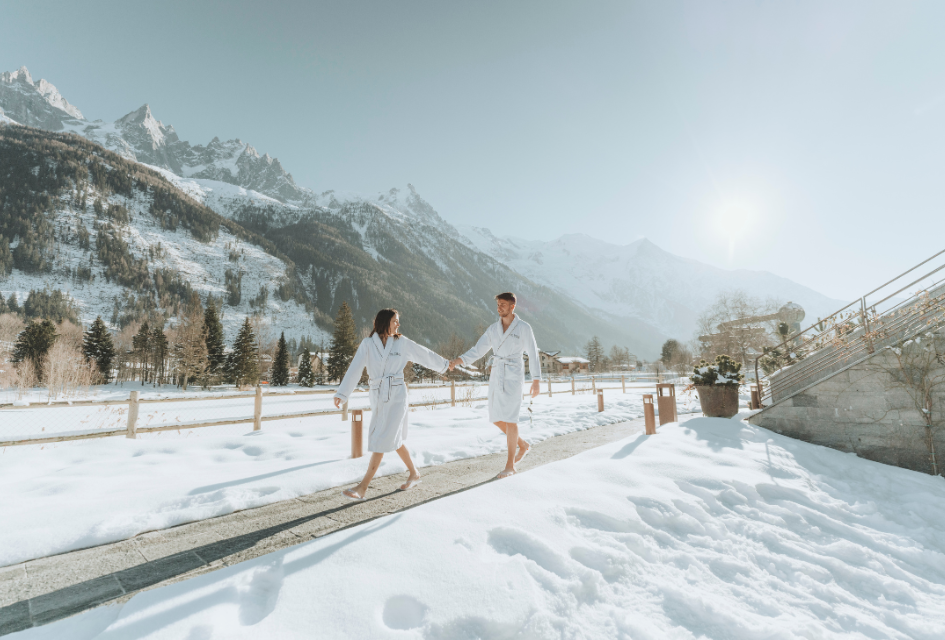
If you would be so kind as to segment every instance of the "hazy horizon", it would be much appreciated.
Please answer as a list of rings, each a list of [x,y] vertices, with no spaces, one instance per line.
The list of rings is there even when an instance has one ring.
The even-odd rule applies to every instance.
[[[945,9],[941,3],[660,3],[619,2],[446,5],[430,2],[348,4],[284,2],[264,7],[251,3],[163,3],[160,8],[105,2],[72,5],[40,2],[6,8],[9,32],[0,44],[0,71],[27,66],[35,79],[46,78],[89,119],[114,120],[148,102],[155,116],[194,144],[237,137],[279,160],[302,187],[373,195],[409,183],[450,223],[488,227],[494,234],[547,241],[576,232],[622,246],[645,237],[668,252],[722,268],[770,271],[838,299],[854,298],[941,248],[945,120],[945,45],[938,33]]]

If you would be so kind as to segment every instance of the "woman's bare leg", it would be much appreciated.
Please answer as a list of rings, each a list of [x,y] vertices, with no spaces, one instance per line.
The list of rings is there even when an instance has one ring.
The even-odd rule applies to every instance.
[[[405,445],[401,445],[396,451],[408,469],[408,483],[413,480],[418,480],[420,477],[418,472],[413,462],[409,452]],[[407,484],[401,486],[402,491],[407,489]]]
[[[518,462],[526,453],[530,448],[531,445],[518,436],[517,441],[518,452],[514,458],[514,462]],[[495,424],[502,432],[507,434],[507,429],[506,425],[514,423],[496,422]],[[517,429],[517,423],[516,425],[516,431]]]
[[[358,498],[363,498],[370,483],[379,468],[384,454],[375,452],[372,453],[366,473],[361,482],[361,483],[354,488],[346,491],[346,493],[351,493],[356,494]]]

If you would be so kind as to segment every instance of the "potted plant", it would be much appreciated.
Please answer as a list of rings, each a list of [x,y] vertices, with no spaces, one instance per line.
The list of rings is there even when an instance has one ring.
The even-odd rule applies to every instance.
[[[738,388],[744,377],[740,371],[741,363],[735,361],[727,355],[718,355],[714,364],[701,360],[694,370],[692,381],[699,395],[700,403],[704,415],[708,417],[721,417],[730,418],[738,413]]]

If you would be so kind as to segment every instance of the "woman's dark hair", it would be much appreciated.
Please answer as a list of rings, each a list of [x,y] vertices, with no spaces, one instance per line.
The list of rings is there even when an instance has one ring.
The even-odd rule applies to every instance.
[[[386,309],[383,309],[378,312],[374,320],[373,329],[369,337],[373,336],[375,333],[381,336],[389,334],[390,326],[393,318],[400,313],[395,309],[390,308]],[[401,337],[400,333],[390,334],[394,337]]]
[[[503,300],[512,303],[514,306],[517,302],[517,298],[515,294],[510,292],[504,292],[506,293],[501,293],[495,296],[496,301]]]

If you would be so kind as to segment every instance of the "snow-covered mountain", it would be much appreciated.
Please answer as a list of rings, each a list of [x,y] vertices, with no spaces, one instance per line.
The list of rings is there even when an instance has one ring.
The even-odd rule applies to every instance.
[[[112,123],[90,122],[47,81],[34,82],[26,68],[0,74],[0,123],[13,121],[42,129],[75,133],[124,157],[156,169],[177,188],[216,213],[265,238],[288,258],[282,267],[300,289],[322,327],[328,327],[339,302],[348,300],[361,324],[379,307],[394,305],[407,309],[435,340],[451,327],[468,337],[491,313],[491,295],[502,289],[524,293],[524,308],[546,339],[543,347],[577,350],[592,335],[599,335],[606,345],[622,344],[646,358],[655,356],[662,341],[670,337],[686,340],[694,335],[697,315],[722,291],[740,289],[757,296],[801,303],[811,320],[842,305],[792,281],[764,272],[723,270],[667,253],[645,239],[622,247],[581,235],[568,235],[551,242],[496,237],[488,229],[450,225],[410,184],[368,197],[327,190],[320,193],[298,186],[277,160],[236,139],[223,142],[216,137],[205,146],[181,141],[172,127],[156,120],[147,104]]]
[[[489,229],[459,225],[459,230],[469,245],[493,257],[533,281],[550,287],[574,299],[603,317],[637,319],[671,336],[688,341],[695,333],[697,316],[723,291],[742,290],[757,297],[796,302],[805,308],[807,320],[828,315],[845,304],[784,278],[763,271],[725,270],[671,254],[646,239],[641,239],[627,245],[616,245],[582,234],[569,234],[549,242],[495,236]]]
[[[56,131],[70,131],[94,141],[128,159],[166,169],[179,176],[220,181],[260,192],[280,201],[306,203],[315,196],[310,190],[299,187],[278,160],[266,154],[261,156],[252,146],[238,139],[222,141],[215,137],[206,145],[192,146],[189,142],[180,140],[174,128],[155,119],[147,103],[112,123],[86,120],[80,111],[61,96],[54,86],[45,80],[35,82],[25,66],[16,71],[0,73],[0,114],[20,124]]]

